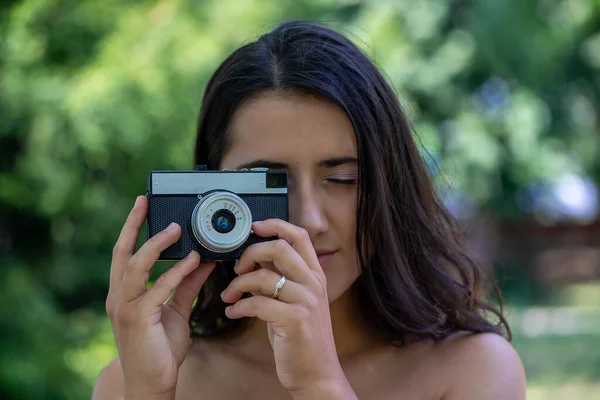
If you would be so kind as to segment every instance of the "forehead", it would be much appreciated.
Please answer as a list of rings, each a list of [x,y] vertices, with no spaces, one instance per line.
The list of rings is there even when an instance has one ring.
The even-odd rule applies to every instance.
[[[243,163],[257,158],[284,162],[291,165],[303,163],[339,156],[357,156],[355,135],[351,122],[343,110],[332,102],[313,96],[305,95],[301,96],[291,95],[268,94],[257,97],[242,104],[233,116],[230,130],[231,136],[228,148],[223,156],[222,167],[233,167],[233,163]]]

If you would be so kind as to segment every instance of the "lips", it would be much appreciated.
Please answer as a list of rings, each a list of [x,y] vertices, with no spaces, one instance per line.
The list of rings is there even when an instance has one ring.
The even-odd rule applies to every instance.
[[[326,262],[332,258],[337,252],[337,250],[316,250],[316,253],[320,264],[322,264]]]

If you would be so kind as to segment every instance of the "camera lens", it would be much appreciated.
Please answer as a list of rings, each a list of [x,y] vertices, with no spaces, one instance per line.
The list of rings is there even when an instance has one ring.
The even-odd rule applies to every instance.
[[[223,254],[235,251],[245,243],[251,233],[252,215],[250,209],[243,199],[234,193],[225,191],[215,191],[203,196],[195,207],[191,217],[191,225],[194,236],[201,246],[213,252]]]
[[[234,214],[230,211],[225,209],[220,209],[213,215],[212,220],[212,225],[214,229],[218,232],[223,234],[231,232],[234,228],[236,219]]]

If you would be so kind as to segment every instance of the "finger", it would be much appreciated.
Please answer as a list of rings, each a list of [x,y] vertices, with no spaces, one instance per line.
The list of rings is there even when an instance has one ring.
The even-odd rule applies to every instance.
[[[160,232],[148,240],[126,264],[122,282],[120,295],[122,300],[127,302],[136,299],[146,291],[146,285],[150,276],[151,271],[159,257],[161,252],[177,241],[181,235],[181,230],[178,224],[173,223],[164,230]]]
[[[124,224],[113,250],[113,258],[110,273],[110,287],[115,289],[120,287],[124,272],[125,267],[127,262],[134,253],[140,230],[146,217],[147,211],[147,198],[144,196],[138,196],[134,205]]]
[[[187,257],[181,260],[159,277],[150,288],[146,291],[141,300],[146,306],[151,307],[161,306],[168,300],[172,293],[184,279],[187,276],[199,267],[200,263],[200,258],[197,252],[192,251]]]
[[[309,267],[316,272],[322,270],[310,238],[308,232],[304,229],[287,222],[280,219],[266,219],[268,220],[254,222],[252,226],[254,233],[263,237],[271,237],[276,236],[288,242],[292,247],[305,261]]]
[[[227,307],[225,311],[227,318],[234,319],[245,317],[256,317],[266,322],[276,322],[284,324],[292,318],[296,312],[293,305],[289,304],[264,296],[255,296],[246,298],[240,300],[231,306]]]
[[[279,272],[291,280],[303,284],[311,283],[314,279],[314,275],[306,264],[304,260],[291,246],[288,242],[282,239],[279,239],[270,241],[258,243],[248,247],[242,254],[234,269],[237,274],[240,275],[253,271],[256,267],[256,265],[271,262]]]
[[[241,275],[233,279],[226,289],[222,292],[221,297],[225,303],[233,303],[239,300],[244,293],[252,293],[272,297],[275,288],[281,277],[281,275],[273,271],[266,269],[261,269]],[[297,283],[287,279],[277,299],[287,303],[301,302],[306,297],[304,288]]]
[[[181,283],[175,288],[173,295],[167,304],[183,317],[185,320],[189,319],[194,301],[198,295],[202,286],[215,267],[215,262],[203,262],[191,273],[182,279]],[[194,258],[199,257],[194,254]]]

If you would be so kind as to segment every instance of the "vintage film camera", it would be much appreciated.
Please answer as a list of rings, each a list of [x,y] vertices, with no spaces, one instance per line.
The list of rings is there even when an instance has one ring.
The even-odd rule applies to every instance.
[[[190,251],[196,250],[203,260],[230,260],[239,258],[243,251],[252,244],[271,239],[257,236],[252,233],[251,226],[252,222],[273,218],[288,220],[288,201],[287,172],[283,170],[269,170],[265,168],[258,168],[235,170],[208,170],[203,166],[198,166],[196,170],[184,171],[153,171],[148,174],[147,183],[147,196],[150,203],[147,218],[147,240],[161,231],[172,222],[178,223],[183,230],[180,239],[161,253],[159,260],[179,260],[188,255]]]

